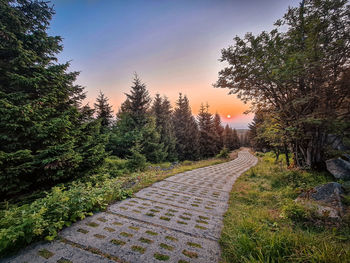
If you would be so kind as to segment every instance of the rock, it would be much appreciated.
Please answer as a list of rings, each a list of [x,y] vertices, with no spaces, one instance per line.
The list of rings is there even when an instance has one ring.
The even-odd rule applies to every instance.
[[[348,154],[344,153],[342,156],[343,159],[350,162],[350,154]]]
[[[341,158],[334,158],[336,159],[331,159],[326,161],[327,170],[332,174],[335,178],[345,180],[350,180],[350,162],[345,160]]]
[[[323,217],[325,216],[334,219],[339,219],[343,216],[344,212],[344,208],[342,204],[341,195],[344,194],[344,191],[341,184],[335,182],[331,182],[314,188],[310,190],[299,195],[299,196],[295,201],[300,202],[309,207],[315,207],[318,214]]]
[[[343,151],[349,150],[349,146],[348,148],[343,142],[343,140],[341,136],[332,134],[329,134],[327,137],[327,144],[331,146],[332,148],[336,150]]]

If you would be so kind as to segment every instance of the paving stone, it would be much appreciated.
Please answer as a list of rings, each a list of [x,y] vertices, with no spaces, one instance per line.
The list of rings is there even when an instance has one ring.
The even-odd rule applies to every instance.
[[[222,224],[222,218],[218,216],[205,212],[201,212],[173,206],[167,205],[157,202],[135,198],[131,198],[110,206],[108,209],[110,212],[149,223],[155,224],[172,229],[190,234],[195,236],[209,238],[215,240],[219,238]],[[208,218],[204,220],[200,218]]]
[[[210,213],[216,215],[222,215],[227,209],[227,202],[225,201],[216,200],[212,198],[211,199],[195,196],[190,193],[184,194],[186,193],[177,193],[166,190],[155,188],[157,187],[149,187],[142,190],[135,194],[136,197],[153,201],[158,201],[162,203],[168,204],[185,208],[195,211]]]
[[[115,261],[110,260],[106,258],[78,248],[69,245],[58,241],[50,243],[41,243],[28,248],[24,250],[18,255],[12,258],[0,260],[1,263],[40,263],[91,263],[99,262],[100,263],[115,263]]]
[[[153,187],[179,193],[189,194],[202,198],[206,198],[221,201],[228,201],[229,197],[229,193],[217,190],[195,186],[187,185],[169,181],[162,181],[154,184],[151,186]]]
[[[204,238],[199,238],[187,235],[180,232],[167,229],[107,213],[99,213],[82,222],[77,223],[63,231],[60,236],[66,239],[79,244],[85,247],[94,247],[100,250],[104,253],[115,256],[127,262],[161,262],[153,256],[157,253],[170,258],[166,262],[176,262],[183,260],[190,262],[218,262],[220,254],[220,250],[217,242]],[[183,251],[190,251],[196,257],[190,258],[183,254]],[[88,224],[92,222],[99,225],[93,227]]]
[[[19,262],[78,263],[82,262],[111,263],[112,258],[131,263],[142,262],[189,262],[212,263],[219,262],[220,256],[220,248],[218,242],[222,225],[223,214],[227,208],[229,193],[234,182],[238,176],[257,163],[257,159],[246,151],[240,151],[236,160],[208,167],[205,167],[175,175],[155,184],[136,193],[136,197],[118,202],[110,206],[107,212],[96,214],[72,225],[61,232],[60,236],[65,243],[58,240],[51,243],[41,243],[23,250],[20,254],[11,258],[0,260],[0,263],[7,262],[15,263]]]

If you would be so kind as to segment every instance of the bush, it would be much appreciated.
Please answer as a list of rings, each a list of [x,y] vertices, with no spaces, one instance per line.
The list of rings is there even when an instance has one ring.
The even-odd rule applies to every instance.
[[[216,157],[218,158],[222,158],[226,159],[229,158],[229,153],[230,153],[228,148],[224,147]]]
[[[121,159],[115,156],[110,156],[112,157],[106,158],[106,159],[104,167],[107,173],[114,177],[117,177],[129,172],[128,165],[128,161],[123,159]]]
[[[47,240],[52,240],[57,236],[57,232],[65,226],[69,226],[73,222],[82,219],[96,211],[104,210],[111,201],[123,199],[131,195],[131,190],[126,190],[121,187],[123,181],[114,179],[108,178],[102,182],[94,184],[81,182],[73,183],[69,189],[62,187],[54,187],[44,198],[38,199],[30,204],[19,206],[14,206],[0,212],[0,257],[15,249],[26,245],[43,237]]]
[[[132,153],[127,162],[127,166],[130,171],[144,171],[146,168],[147,163],[146,161],[146,157],[142,154],[139,152],[137,148],[133,148],[131,151]]]

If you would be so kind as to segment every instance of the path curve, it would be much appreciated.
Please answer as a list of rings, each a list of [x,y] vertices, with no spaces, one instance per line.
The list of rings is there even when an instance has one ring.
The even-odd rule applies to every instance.
[[[145,262],[173,262],[180,263],[191,262],[210,263],[220,261],[220,248],[218,242],[223,222],[223,216],[228,206],[229,194],[236,179],[244,172],[257,163],[257,159],[245,149],[238,153],[238,158],[229,162],[177,174],[140,191],[132,198],[112,204],[106,212],[98,213],[63,230],[60,234],[61,241],[57,240],[51,243],[41,243],[26,249],[16,256],[3,262],[19,262],[86,263],[91,262],[96,263],[128,262],[132,263]]]

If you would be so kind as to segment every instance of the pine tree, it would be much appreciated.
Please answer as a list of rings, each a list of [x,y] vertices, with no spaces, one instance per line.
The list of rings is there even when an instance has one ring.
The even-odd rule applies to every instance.
[[[174,111],[173,118],[176,140],[176,149],[178,156],[179,160],[195,160],[199,158],[199,136],[198,127],[194,117],[192,115],[188,99],[180,93],[178,99],[176,103],[176,107]]]
[[[199,144],[201,157],[207,158],[213,156],[219,152],[219,148],[217,146],[217,137],[215,133],[213,118],[211,113],[209,113],[209,105],[204,106],[202,103],[201,106],[200,111],[197,117],[199,129]]]
[[[106,132],[111,125],[112,123],[113,113],[112,106],[110,106],[108,102],[108,98],[100,91],[98,98],[96,99],[96,103],[94,104],[96,115],[97,115],[96,118],[101,121],[101,124],[102,132]]]
[[[170,101],[165,97],[161,98],[157,93],[152,106],[152,111],[155,118],[156,122],[157,129],[160,135],[160,140],[164,145],[164,149],[167,154],[166,160],[173,161],[177,159],[177,156],[175,147],[176,143],[176,139],[172,119],[172,113]]]
[[[0,195],[4,196],[24,191],[34,190],[42,186],[47,187],[56,183],[87,174],[91,169],[96,167],[103,162],[105,155],[103,148],[104,137],[99,135],[99,123],[89,119],[89,113],[79,106],[85,97],[82,87],[74,84],[79,72],[68,72],[69,63],[58,64],[55,56],[62,50],[61,37],[57,36],[49,36],[47,32],[51,18],[54,12],[47,2],[23,0],[21,1],[0,1],[0,24],[1,32],[0,50],[0,186]]]

